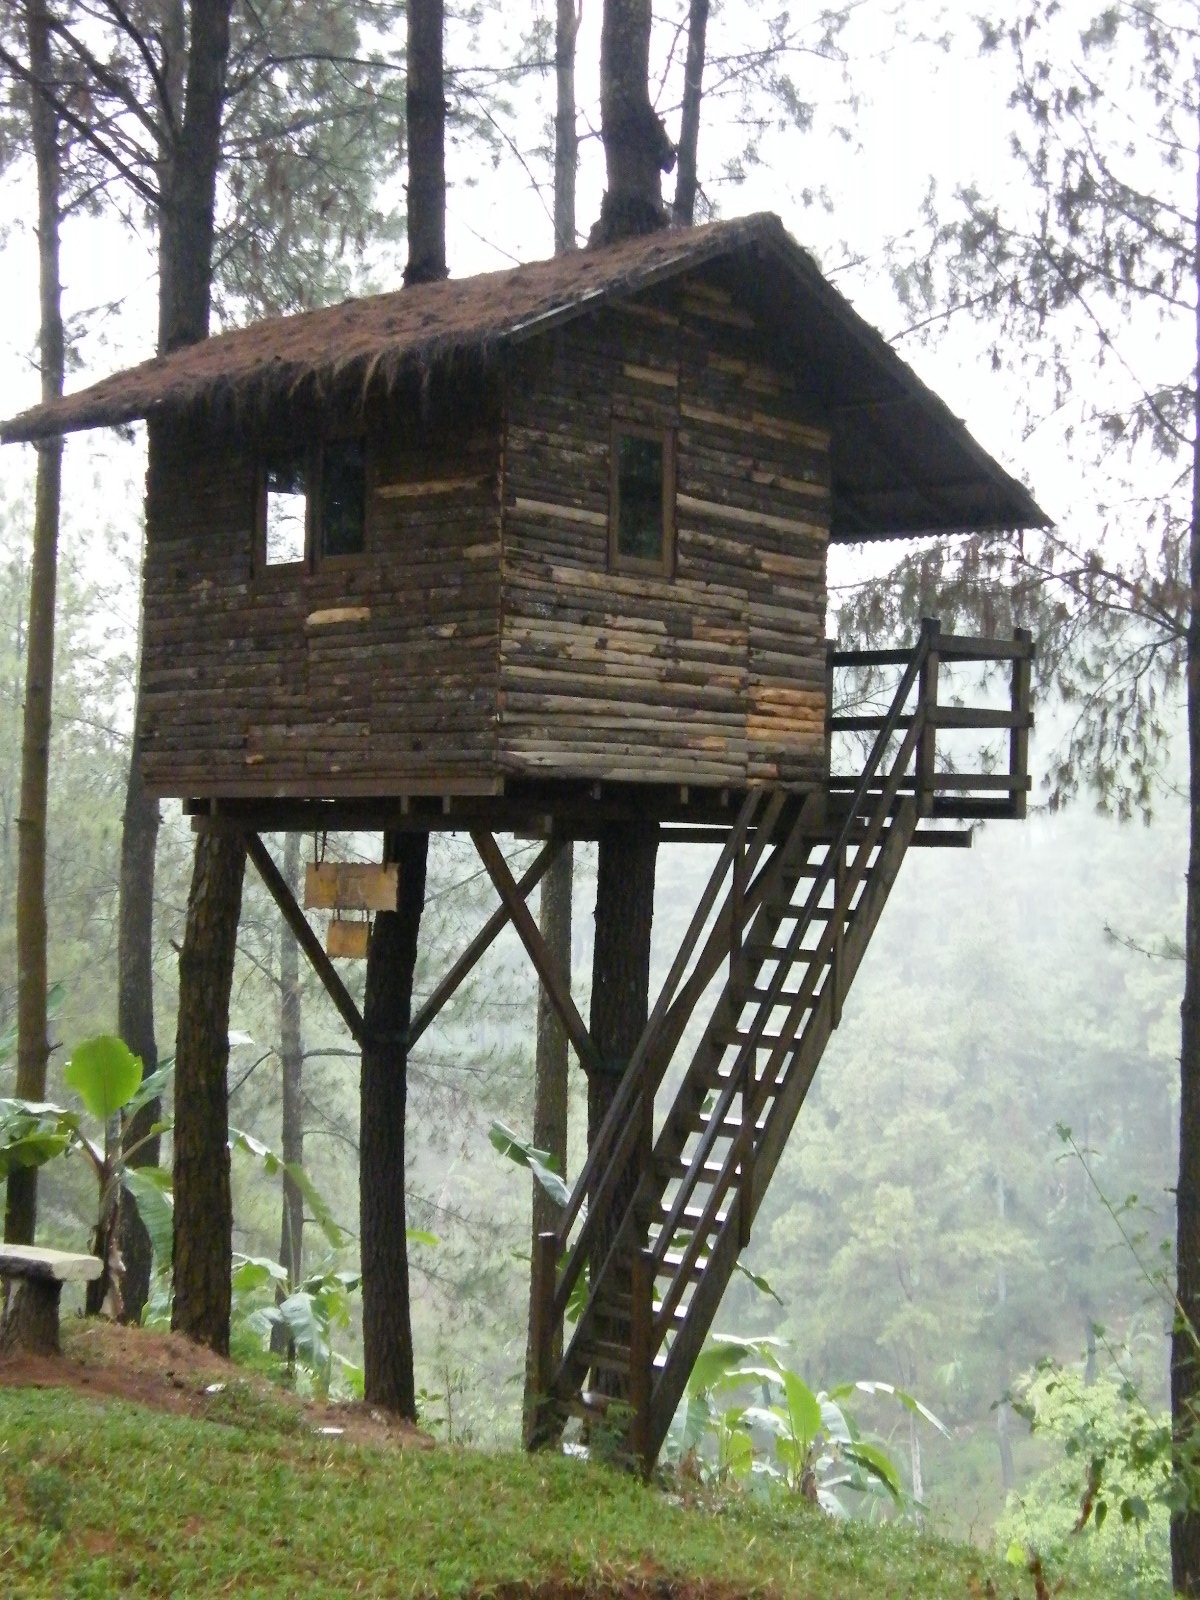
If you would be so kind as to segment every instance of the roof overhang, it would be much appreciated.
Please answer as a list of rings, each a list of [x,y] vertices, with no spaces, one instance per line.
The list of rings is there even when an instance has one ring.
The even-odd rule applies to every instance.
[[[228,398],[244,403],[349,386],[365,397],[375,386],[392,387],[405,371],[426,371],[459,357],[488,355],[701,267],[732,275],[786,357],[802,366],[805,384],[833,424],[833,538],[844,541],[1050,526],[1027,488],[1006,472],[838,290],[772,214],[762,214],[684,231],[669,231],[494,273],[422,286],[251,325],[153,359],[0,424],[0,441],[33,441],[95,426],[114,426]]]

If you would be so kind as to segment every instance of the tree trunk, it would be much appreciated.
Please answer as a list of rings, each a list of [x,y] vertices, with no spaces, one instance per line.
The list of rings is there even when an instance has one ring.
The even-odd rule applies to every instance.
[[[576,40],[581,19],[581,0],[557,0],[555,47],[556,89],[554,191],[554,246],[556,255],[576,249],[576,188],[578,161],[577,113],[575,93]]]
[[[608,826],[602,830],[599,843],[590,1032],[605,1069],[588,1074],[588,1144],[591,1149],[647,1019],[650,957],[658,828],[652,823]],[[634,1149],[628,1168],[615,1189],[611,1211],[599,1223],[594,1269],[605,1259],[638,1184],[641,1166],[650,1156],[644,1142]],[[597,1376],[597,1387],[606,1392],[622,1394],[626,1386],[609,1372]]]
[[[146,794],[140,771],[140,705],[140,692],[135,703],[135,729],[128,772],[121,841],[118,919],[118,1034],[142,1063],[146,1076],[158,1067],[153,998],[153,912],[156,845],[160,818],[158,802]],[[139,1323],[149,1295],[154,1258],[149,1235],[135,1206],[123,1198],[119,1209],[120,1253],[125,1268],[122,1289],[122,1321]],[[161,1154],[160,1137],[147,1138],[150,1129],[161,1119],[162,1103],[156,1097],[123,1125],[122,1139],[128,1147],[143,1140],[131,1163],[141,1167],[158,1166]]]
[[[1185,982],[1182,1010],[1179,1168],[1177,1190],[1176,1259],[1177,1314],[1172,1340],[1171,1398],[1173,1430],[1182,1447],[1195,1447],[1200,1419],[1200,136],[1198,132],[1196,213],[1192,287],[1196,293],[1192,490],[1189,568],[1191,592],[1187,639],[1187,701],[1189,765],[1189,849],[1186,881]],[[1170,1535],[1174,1589],[1187,1596],[1200,1596],[1200,1510],[1190,1509],[1172,1515]]]
[[[607,180],[600,218],[590,236],[592,245],[608,243],[620,238],[652,232],[666,226],[668,219],[662,203],[661,174],[674,164],[674,152],[661,121],[651,106],[648,88],[649,49],[652,18],[650,0],[605,0],[601,44],[601,118]]]
[[[245,858],[242,839],[214,831],[198,833],[180,967],[175,1083],[174,1327],[225,1352],[229,1347],[231,1240],[227,1107],[228,1015]],[[179,129],[161,173],[160,231],[159,348],[163,352],[207,338],[210,308],[216,177],[220,148],[231,0],[193,0],[182,115],[168,124]],[[153,899],[152,881],[140,891],[143,916],[149,917]],[[150,428],[148,479],[155,477],[157,440]]]
[[[180,1004],[176,1042],[176,1110],[174,1136],[174,1283],[172,1327],[226,1355],[229,1347],[232,1206],[228,1142],[227,1085],[229,1007],[246,852],[240,836],[207,830],[198,833],[180,968]]]
[[[689,10],[688,39],[681,113],[681,125],[675,195],[673,205],[673,219],[678,226],[690,226],[694,223],[697,191],[697,164],[702,94],[702,85],[706,51],[706,31],[709,12],[709,0],[691,0]]]
[[[302,1095],[303,1047],[301,1024],[301,1002],[299,945],[287,922],[280,917],[280,1053],[282,1088],[281,1156],[285,1164],[303,1163],[303,1124]],[[282,1195],[279,1261],[286,1268],[291,1289],[299,1284],[302,1271],[304,1211],[301,1191],[286,1170],[282,1177]],[[299,898],[301,835],[292,831],[285,836],[283,875],[294,897]],[[278,1324],[272,1329],[271,1346],[277,1354],[287,1354],[291,1343],[287,1330]]]
[[[408,237],[408,260],[403,277],[406,285],[440,281],[448,276],[445,235],[446,186],[444,145],[445,103],[443,72],[443,0],[410,0],[407,13],[407,67],[406,110],[409,160],[407,233]]]
[[[141,775],[141,720],[140,671],[141,631],[139,626],[139,691],[135,698],[134,727],[123,814],[118,887],[118,1033],[150,1074],[158,1065],[153,986],[153,928],[156,850],[160,821],[159,803],[146,794]],[[122,1321],[140,1322],[149,1293],[154,1258],[149,1236],[135,1206],[122,1196],[120,1211],[120,1252],[124,1267]],[[162,86],[157,114],[163,128],[176,127],[184,111],[184,82],[187,56],[186,17],[182,0],[167,0],[161,7]],[[164,225],[165,210],[172,192],[178,151],[165,139],[156,177],[164,200],[159,217],[159,354],[167,350],[168,307],[176,304],[176,232]],[[161,1119],[162,1101],[154,1099],[122,1128],[126,1145],[141,1144],[132,1165],[157,1167],[161,1158],[161,1139],[147,1139],[148,1130]]]
[[[412,989],[425,891],[428,834],[400,833],[385,837],[384,857],[400,866],[397,909],[376,916],[367,961],[364,1018],[366,1040],[362,1057],[360,1112],[360,1208],[365,1400],[411,1420],[416,1416],[407,1255],[405,1190],[406,1036],[411,1018]]]
[[[47,925],[45,891],[46,833],[53,674],[57,547],[61,485],[62,441],[57,439],[38,445],[21,768],[16,920],[18,981],[18,1045],[16,1095],[33,1100],[44,1100],[49,1049],[47,1021]],[[57,120],[48,100],[36,90],[30,95],[30,116],[37,178],[40,318],[41,396],[43,403],[62,394],[64,373],[64,334],[61,310],[60,249],[60,158]],[[36,1224],[37,1177],[35,1168],[16,1168],[7,1179],[5,1237],[10,1242],[33,1243]],[[36,82],[49,84],[53,72],[46,8],[42,0],[30,0],[25,13],[30,70]]]
[[[568,1117],[568,1037],[544,987],[539,987],[533,1130],[533,1145],[554,1155],[561,1173],[566,1176]],[[571,973],[573,862],[572,848],[567,846],[541,882],[540,929],[550,955],[569,988]],[[561,1210],[538,1183],[532,1184],[531,1289],[524,1403],[526,1442],[532,1439],[534,1392],[533,1299],[538,1234],[557,1229]],[[556,1331],[555,1361],[561,1356],[561,1327]]]

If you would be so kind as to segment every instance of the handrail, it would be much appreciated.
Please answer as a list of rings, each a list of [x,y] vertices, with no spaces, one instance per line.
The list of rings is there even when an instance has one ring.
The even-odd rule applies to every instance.
[[[790,956],[802,938],[810,911],[818,906],[835,873],[873,789],[873,782],[891,738],[904,720],[908,733],[878,794],[868,828],[876,834],[891,803],[902,771],[916,750],[927,708],[922,702],[909,718],[903,713],[937,633],[936,624],[926,623],[876,738],[836,840],[827,851],[805,900],[804,912],[796,919],[784,959],[779,961],[746,1037],[731,1065],[724,1089],[709,1115],[708,1124],[652,1249],[656,1260],[661,1260],[669,1247],[695,1185],[694,1175],[704,1167],[723,1120],[737,1095],[741,1072],[767,1025],[783,991]],[[735,1171],[746,1152],[763,1094],[759,1092],[730,1145],[698,1228],[693,1230],[672,1285],[667,1289],[656,1323],[663,1325],[680,1293],[687,1268],[705,1251],[704,1226],[714,1219],[724,1192],[731,1187]],[[872,842],[869,837],[855,853],[854,864],[845,875],[841,898],[848,902],[865,870],[865,856]],[[818,954],[833,938],[833,918],[817,946]],[[765,1087],[782,1046],[777,1046],[762,1080]],[[789,1022],[799,1010],[803,991],[789,1013]],[[814,987],[817,962],[814,958],[808,987]]]
[[[620,1084],[574,1185],[570,1201],[559,1220],[558,1233],[560,1241],[564,1242],[578,1215],[596,1169],[617,1125],[632,1108],[633,1095],[640,1088],[638,1073],[680,979],[716,897],[719,884],[750,824],[764,794],[764,790],[754,790],[748,794],[724,847],[681,948],[664,983],[640,1041],[625,1069]]]

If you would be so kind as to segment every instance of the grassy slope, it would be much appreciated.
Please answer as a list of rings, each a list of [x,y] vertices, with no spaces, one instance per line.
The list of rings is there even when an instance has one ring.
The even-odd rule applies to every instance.
[[[0,1571],[7,1596],[208,1595],[235,1589],[239,1596],[444,1595],[565,1580],[572,1588],[626,1588],[658,1575],[697,1584],[833,1600],[1033,1595],[1033,1579],[963,1548],[893,1530],[837,1525],[807,1505],[779,1512],[738,1505],[716,1512],[683,1506],[625,1476],[564,1458],[482,1454],[450,1449],[367,1449],[313,1436],[288,1412],[235,1387],[214,1399],[211,1421],[168,1416],[117,1402],[101,1404],[64,1391],[0,1389]]]

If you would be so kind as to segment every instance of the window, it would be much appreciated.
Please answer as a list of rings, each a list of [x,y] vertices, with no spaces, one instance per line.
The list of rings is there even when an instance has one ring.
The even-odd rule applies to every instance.
[[[365,546],[365,459],[364,442],[360,438],[326,442],[322,452],[319,532],[319,550],[322,558],[332,558],[362,554]]]
[[[304,560],[306,551],[307,493],[308,472],[304,457],[273,461],[265,470],[264,511],[264,565],[268,567],[299,564]]]
[[[609,551],[611,568],[616,571],[641,571],[671,575],[674,559],[674,435],[672,430],[652,430],[619,423],[612,428]]]
[[[259,522],[259,565],[265,569],[302,566],[312,553],[319,562],[361,555],[365,547],[365,447],[362,438],[330,440],[315,450],[271,457],[263,467]]]

